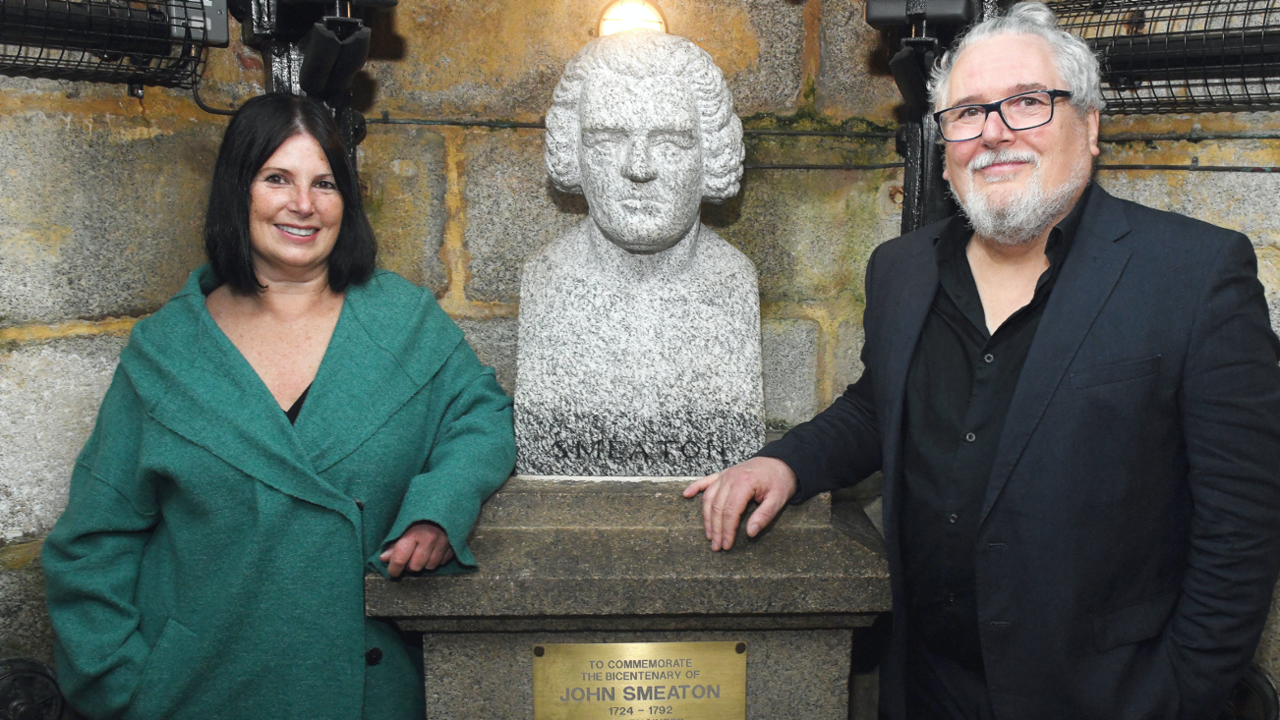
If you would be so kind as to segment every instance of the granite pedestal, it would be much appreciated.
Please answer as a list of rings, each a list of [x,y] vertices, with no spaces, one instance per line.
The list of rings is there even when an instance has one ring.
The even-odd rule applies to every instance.
[[[388,581],[372,575],[366,581],[366,613],[395,620],[402,629],[423,632],[428,719],[533,719],[532,647],[543,643],[695,641],[730,640],[747,643],[747,719],[848,720],[851,645],[856,631],[890,608],[888,572],[880,536],[857,505],[833,505],[826,495],[786,509],[774,524],[754,540],[741,535],[730,553],[712,553],[703,533],[699,501],[681,498],[686,479],[580,479],[515,477],[485,504],[471,541],[481,569],[473,574]]]

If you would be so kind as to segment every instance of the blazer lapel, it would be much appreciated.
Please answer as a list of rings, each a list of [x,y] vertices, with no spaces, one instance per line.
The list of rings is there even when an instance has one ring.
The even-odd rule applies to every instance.
[[[902,427],[905,402],[905,385],[911,359],[938,288],[937,260],[934,247],[937,234],[929,234],[918,239],[905,266],[893,268],[894,277],[877,277],[877,281],[887,286],[884,298],[876,297],[877,302],[887,302],[888,311],[883,315],[888,341],[882,360],[874,359],[876,370],[884,369],[876,380],[877,397],[890,398],[881,427],[883,446],[882,468],[885,479],[883,495],[886,526],[896,526],[898,495],[896,482],[900,474],[899,468],[902,443]],[[886,539],[891,546],[896,547],[898,538],[891,527],[887,527]],[[897,552],[891,552],[889,557],[897,557]]]
[[[1095,184],[1075,239],[1045,309],[1011,401],[986,491],[979,523],[985,520],[1003,489],[1065,373],[1098,314],[1108,299],[1128,260],[1130,252],[1114,243],[1130,231],[1120,203]]]

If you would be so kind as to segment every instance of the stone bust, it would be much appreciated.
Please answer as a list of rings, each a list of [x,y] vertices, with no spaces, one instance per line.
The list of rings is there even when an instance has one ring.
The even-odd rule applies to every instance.
[[[641,30],[603,37],[588,44],[566,67],[546,117],[546,163],[551,182],[561,191],[585,194],[590,213],[580,224],[542,249],[526,265],[522,276],[516,397],[517,472],[534,475],[685,476],[713,472],[751,455],[764,441],[756,270],[748,258],[699,222],[702,201],[721,202],[738,192],[743,157],[742,132],[723,75],[706,52],[682,37]]]

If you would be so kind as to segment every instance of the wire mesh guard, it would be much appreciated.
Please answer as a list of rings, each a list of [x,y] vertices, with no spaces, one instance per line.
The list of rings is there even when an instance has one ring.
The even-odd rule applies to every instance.
[[[1107,114],[1255,110],[1280,107],[1280,0],[1199,0],[1172,2],[1156,0],[1060,0],[1047,3],[1058,15],[1061,27],[1089,41],[1101,60]]]
[[[203,0],[0,0],[0,74],[191,88],[199,76],[204,60],[206,32]]]

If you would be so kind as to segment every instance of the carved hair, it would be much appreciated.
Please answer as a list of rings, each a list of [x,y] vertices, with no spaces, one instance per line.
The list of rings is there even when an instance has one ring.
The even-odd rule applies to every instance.
[[[1058,28],[1055,13],[1041,2],[1021,2],[1014,5],[1006,15],[987,20],[971,28],[951,51],[947,52],[935,66],[931,74],[930,95],[936,111],[944,109],[951,71],[957,58],[965,49],[978,42],[999,35],[1033,35],[1043,38],[1050,46],[1055,67],[1063,82],[1073,94],[1070,103],[1082,114],[1090,110],[1103,110],[1105,103],[1101,91],[1099,64],[1097,58],[1085,41]]]
[[[587,77],[604,70],[630,78],[672,76],[682,79],[693,94],[698,111],[703,149],[704,179],[703,200],[721,202],[737,194],[742,173],[743,146],[741,121],[733,112],[732,97],[722,73],[707,53],[686,38],[648,30],[634,30],[599,38],[587,44],[567,65],[553,96],[553,103],[546,116],[545,160],[548,173],[554,185],[564,192],[581,193],[580,152],[580,100]]]

